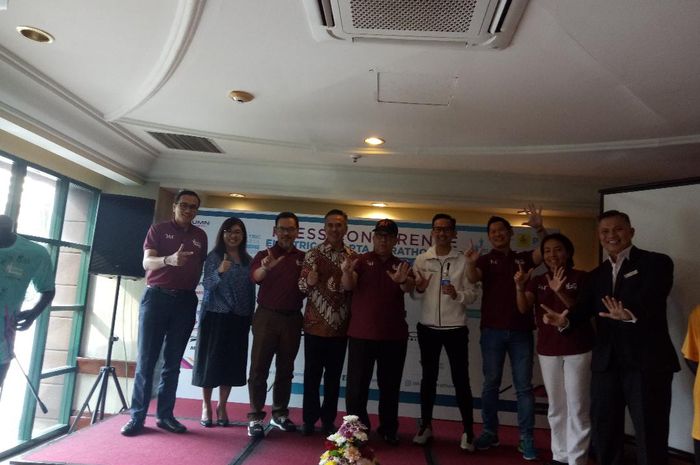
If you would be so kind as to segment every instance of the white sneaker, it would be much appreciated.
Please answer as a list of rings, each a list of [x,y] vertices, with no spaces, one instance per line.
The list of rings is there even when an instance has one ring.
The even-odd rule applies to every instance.
[[[425,427],[421,427],[413,439],[413,444],[424,445],[432,438],[432,430],[430,426]]]
[[[460,448],[464,451],[470,452],[474,452],[475,448],[473,442],[469,442],[467,433],[463,433],[461,437],[460,444]]]

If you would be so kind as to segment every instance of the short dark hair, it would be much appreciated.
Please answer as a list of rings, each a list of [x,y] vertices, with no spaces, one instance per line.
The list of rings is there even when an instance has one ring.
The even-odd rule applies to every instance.
[[[280,212],[276,217],[275,222],[275,227],[277,227],[279,219],[290,218],[294,219],[296,227],[298,228],[299,226],[299,222],[298,218],[293,212],[285,211],[284,212]]]
[[[241,262],[244,265],[249,264],[252,259],[247,250],[247,231],[245,225],[242,220],[236,217],[229,217],[222,224],[217,234],[215,247],[212,252],[216,253],[219,257],[223,259],[223,256],[226,251],[226,246],[223,238],[225,230],[229,230],[235,226],[239,226],[243,233],[243,238],[238,247],[238,251]]]
[[[191,190],[189,190],[181,189],[176,195],[174,202],[175,203],[177,204],[180,200],[181,197],[186,195],[188,196],[192,196],[196,197],[198,202],[197,206],[198,208],[201,204],[201,200],[197,193]]]
[[[487,233],[493,223],[502,222],[508,231],[512,231],[512,227],[509,221],[502,217],[498,216],[491,216],[487,223]]]
[[[597,218],[598,223],[607,218],[615,217],[619,217],[623,219],[631,227],[631,222],[629,217],[626,213],[616,210],[607,210],[599,215]]]
[[[324,221],[325,220],[330,216],[342,216],[347,222],[348,217],[346,213],[342,210],[338,209],[332,209],[326,213],[324,217]]]
[[[431,225],[434,226],[435,222],[440,219],[444,219],[449,220],[451,228],[454,229],[456,228],[456,219],[450,215],[445,213],[436,213],[432,219],[432,221]]]
[[[568,256],[566,266],[569,269],[573,268],[574,264],[573,258],[575,250],[574,246],[571,240],[566,236],[560,233],[553,233],[545,236],[542,240],[540,246],[540,251],[542,256],[544,256],[544,247],[547,241],[554,240],[560,242],[564,247],[566,251]]]

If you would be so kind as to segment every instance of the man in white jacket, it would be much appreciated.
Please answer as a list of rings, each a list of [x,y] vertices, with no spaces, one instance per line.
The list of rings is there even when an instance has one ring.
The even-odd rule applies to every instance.
[[[464,429],[460,442],[461,450],[474,451],[473,412],[473,400],[469,381],[468,358],[468,334],[466,306],[477,299],[477,290],[466,280],[465,269],[467,264],[465,256],[452,248],[452,243],[456,236],[456,220],[450,215],[438,213],[432,219],[432,246],[424,253],[419,255],[414,262],[416,285],[411,297],[421,301],[421,316],[417,328],[418,341],[421,355],[422,375],[420,394],[421,402],[421,427],[412,442],[424,446],[432,437],[432,414],[435,401],[441,351],[443,346],[448,356],[455,393]]]

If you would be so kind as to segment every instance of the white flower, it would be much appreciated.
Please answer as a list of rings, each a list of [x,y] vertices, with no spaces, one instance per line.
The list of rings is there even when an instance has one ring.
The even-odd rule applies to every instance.
[[[368,437],[366,433],[364,432],[356,432],[354,435],[355,438],[360,441],[364,441],[363,442],[368,440]]]
[[[343,417],[344,422],[355,422],[359,421],[359,417],[355,415],[347,415]]]

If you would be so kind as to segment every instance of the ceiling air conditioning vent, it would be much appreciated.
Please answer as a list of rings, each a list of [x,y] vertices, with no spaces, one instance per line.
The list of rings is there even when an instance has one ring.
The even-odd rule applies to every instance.
[[[389,40],[411,42],[431,42],[446,45],[450,44],[485,49],[502,49],[509,45],[529,0],[304,0],[314,37],[318,40],[337,39],[354,41],[382,41]]]
[[[193,151],[212,153],[222,153],[224,152],[209,139],[201,137],[181,134],[154,132],[148,131],[149,134],[169,149]]]

